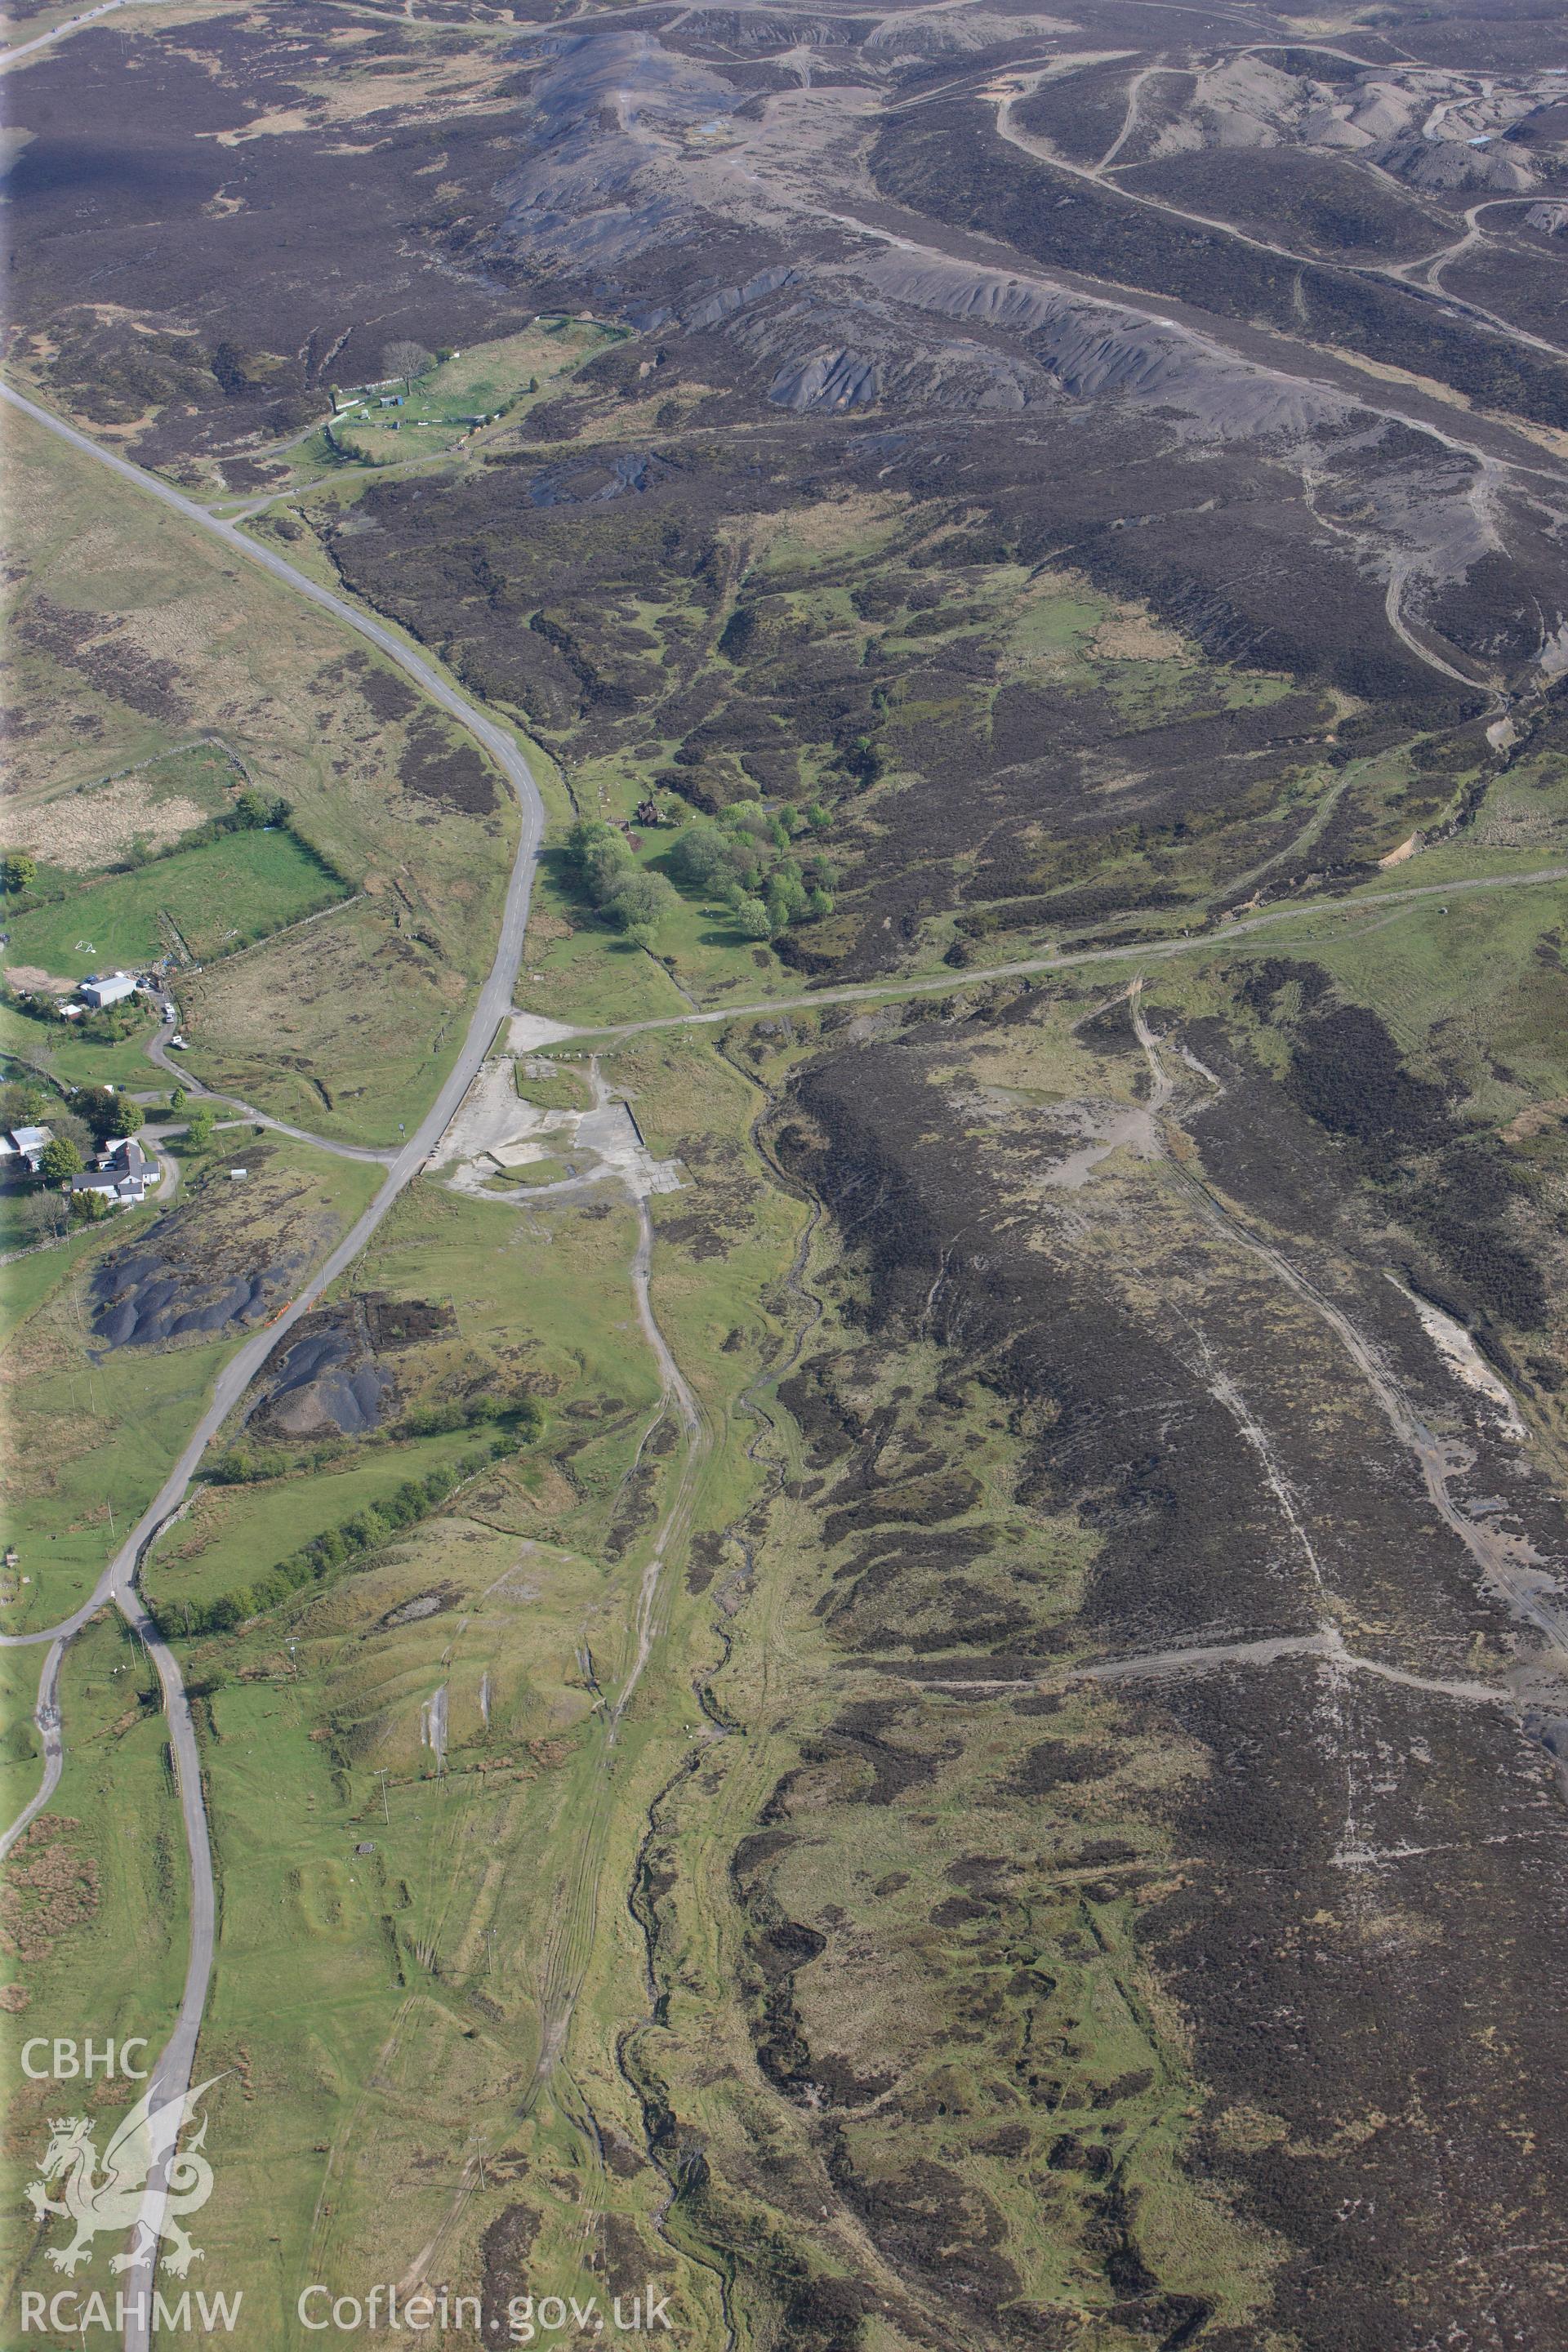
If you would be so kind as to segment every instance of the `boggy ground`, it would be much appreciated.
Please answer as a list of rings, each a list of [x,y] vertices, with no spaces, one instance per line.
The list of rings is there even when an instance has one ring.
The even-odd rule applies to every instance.
[[[691,2223],[731,2259],[783,2342],[1075,2344],[1091,2314],[1098,2342],[1413,2349],[1449,2328],[1475,2345],[1553,2340],[1568,2306],[1568,2275],[1512,2248],[1548,2238],[1563,2126],[1550,2053],[1563,1988],[1562,1612],[1531,1622],[1527,1561],[1562,1564],[1568,1523],[1498,1398],[1456,1373],[1385,1267],[1424,1263],[1422,1243],[1348,1184],[1339,1143],[1249,1057],[1204,1060],[1169,1012],[1153,1015],[1156,1059],[1181,1076],[1170,1114],[1157,1113],[1128,1004],[1031,994],[936,1020],[918,1013],[843,1023],[769,1065],[776,1168],[825,1213],[804,1286],[821,1309],[778,1396],[801,1436],[775,1498],[710,1565],[731,1648],[710,1703],[744,1731],[656,1811],[641,1906],[666,2011],[635,2049],[666,2142],[704,2158]],[[1333,1316],[1373,1348],[1369,1379]],[[1436,1439],[1436,1475],[1400,1412]]]

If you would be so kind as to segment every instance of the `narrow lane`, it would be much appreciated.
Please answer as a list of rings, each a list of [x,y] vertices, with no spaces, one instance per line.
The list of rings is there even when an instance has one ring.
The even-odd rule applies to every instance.
[[[210,1845],[195,1730],[177,1659],[153,1623],[135,1584],[141,1564],[155,1535],[181,1504],[207,1445],[256,1373],[330,1285],[354,1261],[438,1139],[477,1074],[497,1028],[510,1009],[544,823],[543,805],[528,763],[511,736],[477,709],[396,635],[170,487],[2,384],[0,396],[49,431],[152,496],[373,643],[468,731],[496,761],[516,793],[522,820],[493,964],[481,988],[458,1055],[429,1111],[394,1158],[373,1202],[281,1316],[246,1342],[217,1378],[212,1398],[174,1468],[89,1597],[60,1624],[32,1634],[0,1636],[4,1647],[51,1644],[37,1717],[46,1753],[45,1784],[7,1836],[9,1843],[47,1800],[59,1778],[64,1748],[58,1711],[58,1677],[62,1649],[96,1610],[110,1601],[148,1645],[163,1693],[190,1862],[192,1903],[190,1950],[185,1987],[174,2032],[152,2074],[155,2107],[184,2098],[189,2084],[214,1962],[215,1909]],[[126,2299],[125,2352],[147,2352],[153,2268],[149,2261],[129,2267],[120,2282]],[[154,2181],[143,2204],[143,2219],[156,2231],[164,2192]]]

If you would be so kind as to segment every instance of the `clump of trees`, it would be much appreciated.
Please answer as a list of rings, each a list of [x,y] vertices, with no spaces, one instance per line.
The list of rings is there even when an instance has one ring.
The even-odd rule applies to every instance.
[[[0,889],[7,895],[21,895],[31,889],[37,880],[37,869],[36,861],[25,852],[14,851],[0,858]]]
[[[639,946],[650,947],[659,927],[678,903],[677,894],[667,878],[638,866],[625,836],[610,824],[598,820],[583,820],[574,826],[566,843],[567,856],[580,887],[594,906]]]
[[[819,853],[797,854],[801,835],[826,829],[827,813],[815,806],[804,816],[768,814],[755,803],[741,803],[729,807],[718,822],[700,820],[682,829],[671,850],[668,864],[678,884],[693,894],[718,898],[728,906],[742,935],[762,940],[778,937],[793,924],[820,919],[833,911],[832,868]]]
[[[55,1139],[41,1157],[40,1183],[8,1199],[7,1220],[19,1245],[29,1246],[63,1235],[72,1216],[80,1219],[93,1213],[78,1204],[97,1196],[83,1194],[64,1196],[58,1187],[82,1168],[93,1140],[86,1122],[43,1086],[26,1079],[0,1085],[0,1129],[44,1125],[49,1128]]]
[[[76,1155],[72,1165],[59,1169],[60,1178],[80,1171],[87,1155],[98,1147],[98,1138],[87,1114],[83,1095],[103,1090],[78,1090],[68,1106],[43,1086],[28,1081],[17,1081],[0,1086],[0,1128],[7,1130],[25,1126],[47,1126],[56,1142],[67,1146]],[[46,1166],[41,1171],[47,1176],[51,1172]]]
[[[721,901],[742,935],[762,941],[778,937],[793,924],[816,921],[833,912],[833,870],[825,857],[802,844],[831,823],[824,808],[769,814],[756,803],[737,803],[717,821],[699,820],[679,830],[664,861],[681,893]],[[638,866],[624,834],[605,822],[579,821],[567,838],[566,856],[579,887],[595,907],[640,945],[649,946],[679,899],[670,881]]]
[[[145,1121],[142,1107],[128,1096],[104,1084],[79,1089],[71,1098],[71,1109],[86,1125],[96,1148],[101,1150],[110,1139],[127,1138],[139,1132]]]
[[[492,1423],[507,1428],[518,1445],[536,1440],[543,1426],[542,1410],[532,1397],[509,1398],[503,1395],[452,1400],[413,1407],[400,1419],[398,1435],[427,1436]]]
[[[0,1129],[9,1130],[17,1127],[47,1124],[58,1129],[59,1099],[44,1087],[28,1080],[8,1082],[0,1087]]]

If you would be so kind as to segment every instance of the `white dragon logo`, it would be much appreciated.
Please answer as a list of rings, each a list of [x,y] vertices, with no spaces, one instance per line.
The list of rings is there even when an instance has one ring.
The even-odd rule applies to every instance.
[[[29,2184],[25,2193],[40,2221],[56,2214],[74,2223],[76,2234],[70,2244],[45,2252],[50,2265],[70,2276],[91,2254],[91,2241],[100,2232],[136,2231],[132,2250],[110,2259],[110,2271],[119,2273],[150,2261],[161,2238],[169,2242],[163,2266],[181,2278],[202,2255],[181,2225],[181,2218],[197,2211],[208,2200],[214,2185],[213,2168],[200,2152],[206,2135],[207,2117],[185,2150],[177,2150],[176,2140],[216,2076],[153,2111],[153,2084],[120,2123],[104,2153],[101,2174],[89,2116],[51,2118],[51,2137],[40,2162],[41,2179]],[[162,2168],[163,2193],[149,2186],[149,2177]],[[61,2182],[59,2200],[48,2197],[48,2184]]]

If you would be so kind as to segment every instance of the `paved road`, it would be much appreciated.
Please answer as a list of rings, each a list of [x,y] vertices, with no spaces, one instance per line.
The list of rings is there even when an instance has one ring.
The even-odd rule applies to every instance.
[[[47,1799],[59,1777],[61,1748],[56,1695],[60,1653],[94,1611],[111,1601],[147,1644],[162,1685],[175,1764],[192,1875],[191,1947],[186,1981],[176,2027],[153,2074],[157,2105],[181,2097],[188,2087],[213,1964],[215,1916],[211,1860],[196,1741],[177,1660],[152,1622],[135,1584],[141,1560],[157,1531],[180,1506],[206,1446],[259,1369],[330,1284],[353,1262],[437,1142],[474,1078],[500,1022],[510,1009],[544,821],[542,803],[528,764],[511,736],[474,709],[435,668],[391,631],[175,490],[2,384],[0,398],[174,510],[375,646],[468,730],[497,761],[518,795],[522,824],[493,965],[480,991],[461,1050],[431,1109],[393,1159],[373,1202],[279,1319],[249,1339],[218,1376],[211,1400],[168,1477],[84,1603],[60,1624],[37,1633],[0,1637],[5,1647],[50,1644],[38,1720],[46,1752],[45,1785],[10,1833],[13,1838]],[[138,2265],[121,2278],[129,2310],[151,2308],[152,2267]],[[145,2352],[149,2331],[133,2317],[125,2326],[125,2352]]]
[[[35,1718],[44,1744],[45,1768],[39,1789],[19,1814],[0,1834],[0,1861],[4,1859],[35,1817],[47,1805],[58,1784],[63,1766],[63,1750],[58,1699],[58,1672],[68,1633],[53,1640],[44,1664]]]
[[[132,5],[152,5],[152,0],[100,0],[100,4],[71,18],[26,42],[0,52],[0,70],[47,47],[68,35],[125,6]]]

